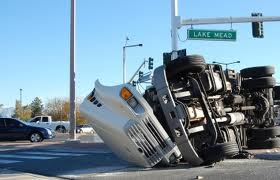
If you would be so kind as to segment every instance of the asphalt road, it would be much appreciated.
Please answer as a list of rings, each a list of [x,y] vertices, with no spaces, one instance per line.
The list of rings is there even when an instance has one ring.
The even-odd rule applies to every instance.
[[[136,167],[121,160],[117,157],[102,143],[92,143],[99,138],[91,135],[78,135],[84,140],[80,143],[74,142],[63,142],[69,137],[66,135],[59,135],[56,140],[48,141],[41,143],[17,142],[5,142],[0,144],[0,179],[25,179],[32,179],[31,176],[35,179],[52,179],[50,178],[66,179],[134,179],[132,180],[145,179],[161,180],[168,179],[212,179],[236,179],[240,180],[247,179],[279,179],[280,175],[280,150],[269,151],[252,151],[258,155],[253,159],[231,159],[218,163],[213,167],[191,167],[187,164],[182,164],[172,167],[168,167],[142,168]]]

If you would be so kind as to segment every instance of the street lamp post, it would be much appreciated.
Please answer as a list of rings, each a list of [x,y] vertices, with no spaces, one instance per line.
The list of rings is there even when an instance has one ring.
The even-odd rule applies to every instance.
[[[23,89],[22,88],[18,89],[20,90],[20,117],[19,117],[20,119],[23,113],[22,102],[22,93]]]
[[[129,39],[127,37],[126,40],[124,47],[123,45],[123,83],[126,83],[126,48],[135,47],[141,47],[144,45],[142,44],[128,45],[127,44],[127,43]]]
[[[225,65],[226,67],[226,69],[228,69],[228,65],[239,63],[240,63],[240,61],[236,61],[227,63],[218,62],[216,61],[211,62],[215,64]]]
[[[22,90],[24,90],[20,88],[19,91],[20,89],[20,104],[22,107]]]

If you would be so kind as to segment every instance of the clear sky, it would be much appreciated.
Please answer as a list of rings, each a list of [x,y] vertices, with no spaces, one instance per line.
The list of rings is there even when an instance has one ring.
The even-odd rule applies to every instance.
[[[41,97],[44,103],[52,97],[69,97],[69,39],[70,17],[70,0],[0,0],[0,82],[1,88],[0,103],[7,107],[14,106],[15,100],[19,98],[19,89],[23,88],[23,104],[29,104],[36,96]],[[81,98],[88,94],[94,86],[94,82],[97,78],[105,85],[114,85],[122,83],[122,49],[127,35],[130,39],[129,44],[144,43],[143,47],[127,49],[127,58],[128,76],[129,78],[142,62],[144,58],[153,57],[155,66],[162,65],[162,53],[171,51],[170,26],[170,0],[77,0],[77,43],[76,66],[76,95]],[[279,46],[280,38],[280,22],[264,23],[264,39],[257,39],[252,37],[251,24],[233,24],[233,29],[237,30],[238,41],[232,42],[190,41],[179,43],[181,49],[186,48],[188,54],[202,54],[209,63],[213,61],[228,62],[240,60],[241,64],[230,66],[239,70],[248,66],[275,65],[276,71],[280,70]],[[233,1],[221,0],[206,1],[202,0],[179,0],[179,14],[184,18],[201,18],[250,16],[251,12],[262,12],[264,16],[280,16],[280,0],[261,1],[257,0],[237,0]],[[192,28],[230,30],[230,24],[225,25],[213,25],[195,26]],[[188,27],[183,27],[179,32],[181,39],[186,39],[186,34]],[[280,81],[278,71],[275,78]]]

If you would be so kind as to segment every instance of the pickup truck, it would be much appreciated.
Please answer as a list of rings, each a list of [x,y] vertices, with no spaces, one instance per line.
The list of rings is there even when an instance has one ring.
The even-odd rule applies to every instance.
[[[28,124],[33,126],[40,127],[48,128],[58,132],[64,133],[68,131],[69,131],[70,123],[69,121],[53,121],[51,116],[36,116],[28,121]]]

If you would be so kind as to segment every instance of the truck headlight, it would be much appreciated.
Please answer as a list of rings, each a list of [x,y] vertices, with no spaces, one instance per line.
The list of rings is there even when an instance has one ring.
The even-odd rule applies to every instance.
[[[131,98],[126,102],[134,109],[138,104],[138,100],[137,102],[136,98],[133,97]]]
[[[134,109],[138,104],[138,101],[137,100],[129,90],[125,87],[124,86],[121,90],[120,95],[128,104],[128,105]]]

